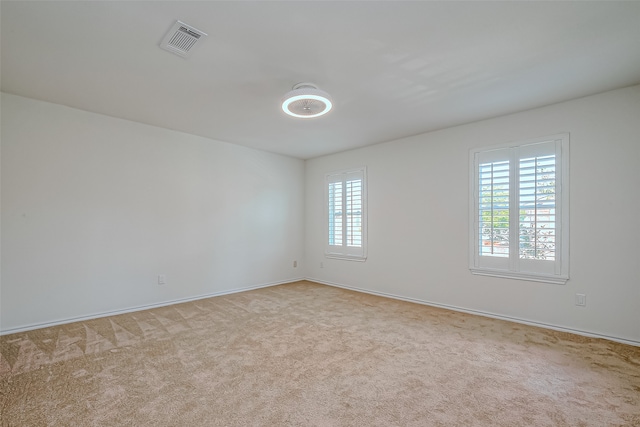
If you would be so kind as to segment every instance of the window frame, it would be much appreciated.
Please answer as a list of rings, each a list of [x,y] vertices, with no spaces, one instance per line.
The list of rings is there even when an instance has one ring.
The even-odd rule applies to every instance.
[[[469,197],[469,268],[472,274],[542,282],[556,284],[565,284],[569,278],[569,133],[561,133],[553,135],[498,145],[471,149],[469,157],[470,184]],[[555,163],[555,257],[553,261],[520,258],[519,239],[515,239],[515,246],[510,242],[509,256],[503,258],[480,255],[480,221],[479,217],[480,201],[480,183],[479,168],[482,161],[479,157],[486,156],[490,157],[496,154],[495,158],[506,158],[503,152],[508,153],[509,167],[509,227],[511,238],[519,233],[520,211],[520,186],[519,173],[521,160],[527,158],[527,152],[535,151],[545,143],[554,145],[556,162]]]
[[[325,257],[329,258],[364,262],[367,258],[367,186],[367,172],[366,167],[359,167],[326,173],[324,183],[324,229],[325,251]],[[329,206],[329,187],[330,183],[341,182],[346,189],[346,182],[353,178],[357,178],[361,179],[362,183],[361,195],[362,199],[361,206],[361,247],[348,246],[345,241],[340,245],[330,245]],[[345,223],[347,219],[346,215],[343,220]],[[343,207],[347,201],[343,200]]]

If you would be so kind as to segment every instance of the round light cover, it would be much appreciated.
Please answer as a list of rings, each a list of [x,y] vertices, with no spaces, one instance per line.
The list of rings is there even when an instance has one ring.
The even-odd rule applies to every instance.
[[[301,83],[294,85],[292,90],[285,95],[282,102],[282,108],[285,113],[294,117],[303,118],[314,118],[328,113],[332,108],[332,103],[329,94],[317,88],[314,84],[308,83]]]

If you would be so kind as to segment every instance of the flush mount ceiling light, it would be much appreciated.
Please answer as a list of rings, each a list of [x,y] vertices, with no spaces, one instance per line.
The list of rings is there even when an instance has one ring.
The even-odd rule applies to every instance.
[[[312,118],[324,115],[332,109],[332,103],[329,94],[324,91],[319,89],[313,83],[300,83],[293,86],[292,90],[285,95],[282,102],[282,108],[285,113],[291,116],[301,118]]]

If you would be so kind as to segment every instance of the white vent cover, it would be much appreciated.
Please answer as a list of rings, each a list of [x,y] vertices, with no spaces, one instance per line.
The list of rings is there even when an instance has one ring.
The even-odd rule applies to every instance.
[[[160,45],[161,48],[168,51],[183,57],[189,56],[196,44],[208,35],[207,34],[199,30],[180,21],[177,21],[171,28],[165,36]]]

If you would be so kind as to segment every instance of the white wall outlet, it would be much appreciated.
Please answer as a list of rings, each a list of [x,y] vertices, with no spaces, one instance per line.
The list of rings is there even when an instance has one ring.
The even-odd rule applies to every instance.
[[[166,284],[166,275],[162,274],[159,274],[158,277],[158,281],[157,279],[158,285],[162,285]]]
[[[577,294],[579,293],[575,294],[575,305],[585,307],[586,305],[586,294]]]
[[[320,262],[320,268],[324,268],[324,263],[322,262]]]
[[[295,259],[293,262],[293,267],[296,268],[297,268],[297,262]]]

